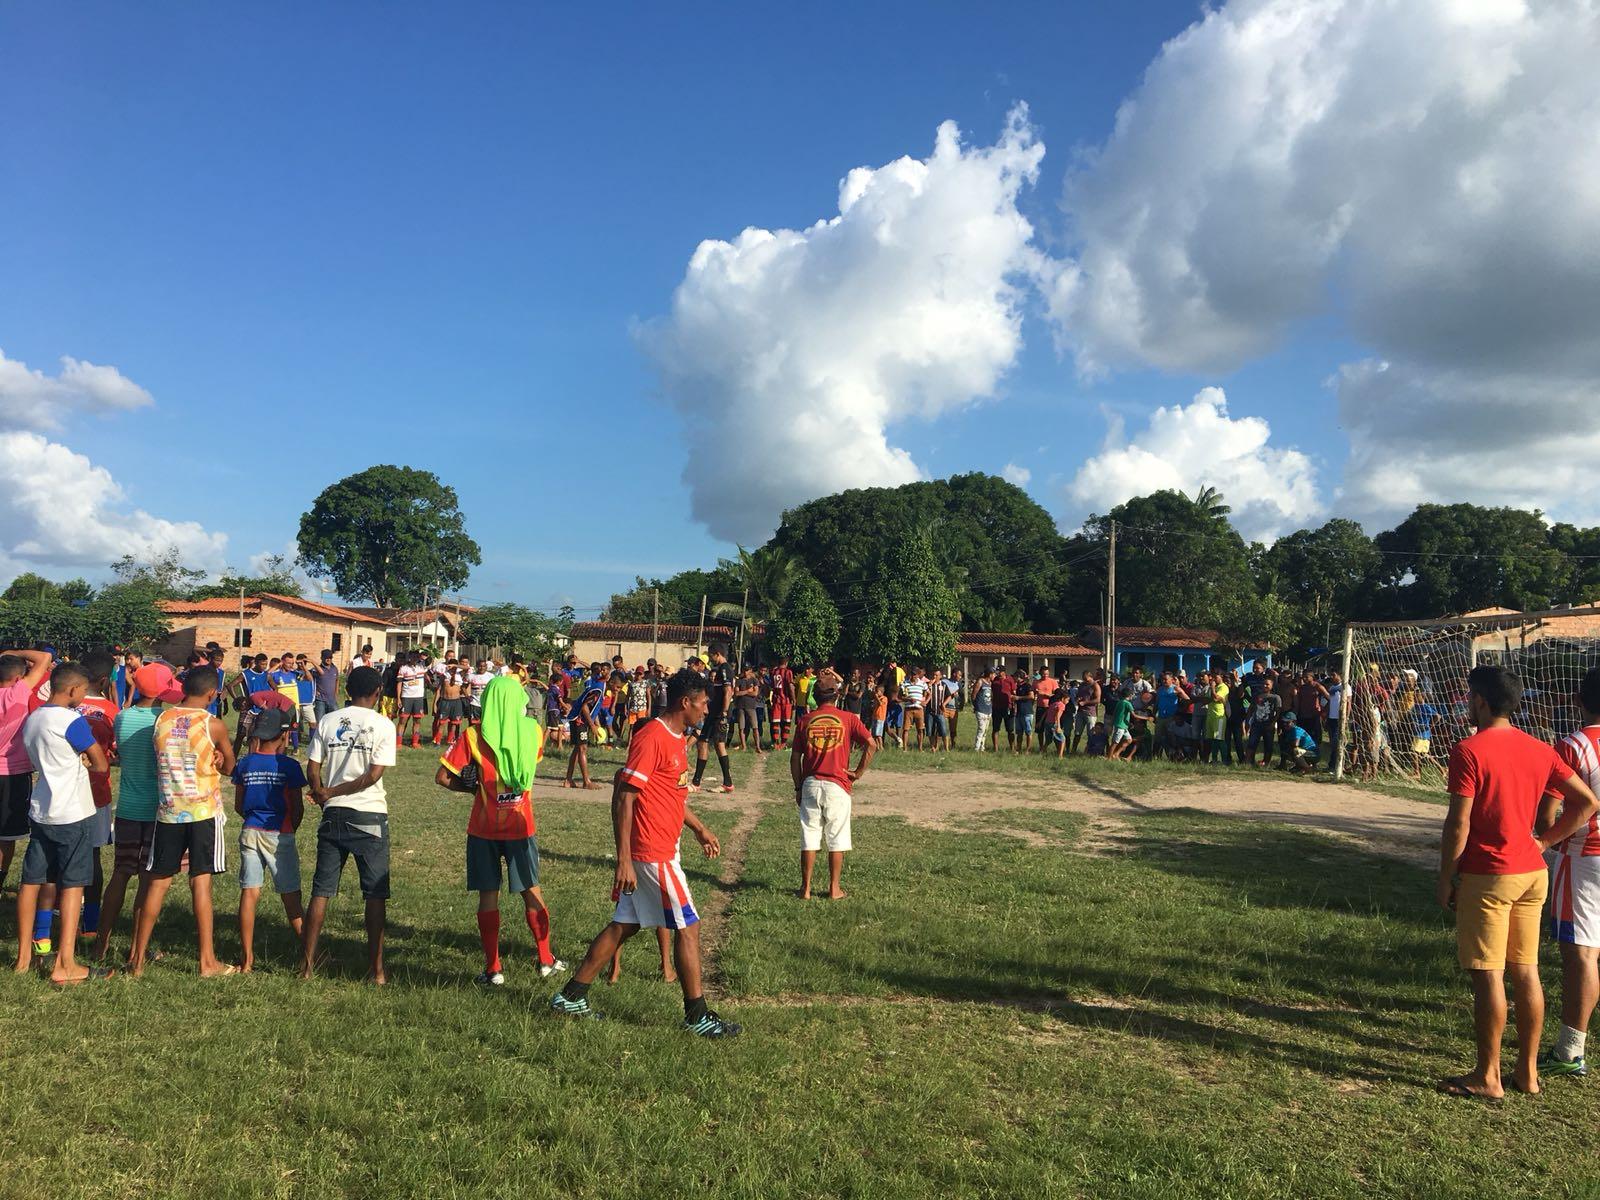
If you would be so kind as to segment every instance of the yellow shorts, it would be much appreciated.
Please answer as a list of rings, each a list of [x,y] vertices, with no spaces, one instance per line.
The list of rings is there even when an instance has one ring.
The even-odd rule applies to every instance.
[[[1459,963],[1466,970],[1503,970],[1507,964],[1537,964],[1541,916],[1548,889],[1548,871],[1509,875],[1461,874],[1456,897],[1456,920]]]

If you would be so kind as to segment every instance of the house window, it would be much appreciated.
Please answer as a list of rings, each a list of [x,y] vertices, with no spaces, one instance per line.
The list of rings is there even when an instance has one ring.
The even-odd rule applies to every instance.
[[[1181,660],[1180,655],[1172,653],[1167,653],[1163,655],[1163,669],[1169,671],[1175,672],[1179,670],[1181,665]]]
[[[234,637],[233,642],[234,646],[239,648],[252,646],[252,630],[249,628],[242,628],[236,627],[234,631]]]
[[[606,646],[608,652],[607,661],[622,654],[622,647],[621,643],[607,643]]]
[[[338,653],[342,648],[342,633],[334,632],[331,636],[331,650]]]

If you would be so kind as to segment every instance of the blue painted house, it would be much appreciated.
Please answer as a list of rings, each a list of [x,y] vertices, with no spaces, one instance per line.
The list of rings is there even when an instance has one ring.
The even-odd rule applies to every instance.
[[[1244,671],[1249,670],[1257,657],[1270,667],[1272,660],[1270,649],[1262,646],[1240,658],[1232,658],[1215,648],[1221,637],[1216,630],[1173,627],[1118,626],[1115,631],[1113,671],[1120,676],[1126,675],[1134,666],[1142,667],[1148,677],[1164,671],[1185,671],[1191,677],[1201,670],[1232,667]],[[1083,641],[1100,652],[1104,653],[1106,632],[1104,626],[1092,626],[1086,629]]]

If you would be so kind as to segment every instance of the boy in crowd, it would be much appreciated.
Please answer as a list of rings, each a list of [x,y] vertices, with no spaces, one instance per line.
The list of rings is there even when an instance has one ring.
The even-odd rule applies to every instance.
[[[397,746],[404,743],[408,726],[410,730],[410,748],[419,748],[421,744],[420,731],[425,708],[427,669],[422,663],[417,653],[401,653],[397,670],[399,702],[399,717],[397,723]]]
[[[1279,767],[1283,770],[1293,770],[1302,775],[1308,774],[1314,769],[1318,755],[1318,745],[1307,730],[1300,725],[1295,713],[1289,712],[1282,715],[1279,739]]]
[[[465,672],[450,662],[438,680],[434,726],[432,738],[433,744],[454,747],[460,738],[466,715],[465,691],[467,686]]]
[[[315,683],[306,653],[296,653],[294,667],[297,685],[298,720],[294,722],[293,729],[296,745],[309,742],[309,737],[316,720],[315,700],[316,696]]]
[[[1592,813],[1578,831],[1552,847],[1550,873],[1550,935],[1560,946],[1563,980],[1560,1033],[1552,1049],[1538,1060],[1538,1069],[1552,1075],[1586,1076],[1586,1030],[1600,994],[1600,815]],[[1557,744],[1557,753],[1591,791],[1600,794],[1600,667],[1587,670],[1576,695],[1584,725]]]
[[[1273,681],[1262,672],[1259,678],[1253,673],[1248,681],[1255,692],[1249,715],[1249,730],[1244,759],[1246,766],[1256,766],[1256,754],[1258,746],[1262,747],[1262,755],[1259,766],[1263,768],[1270,766],[1274,731],[1278,726],[1278,716],[1282,707],[1281,698],[1275,693]]]
[[[481,724],[468,729],[441,760],[434,780],[439,786],[473,796],[466,843],[466,886],[478,894],[477,922],[486,963],[476,982],[487,987],[504,985],[499,945],[500,926],[499,893],[503,873],[512,891],[521,895],[541,980],[567,969],[551,950],[549,913],[539,888],[539,855],[530,789],[543,751],[543,732],[538,722],[526,715],[526,695],[517,677],[509,675],[492,680],[483,693]]]
[[[1109,729],[1107,754],[1110,759],[1131,760],[1137,748],[1131,729],[1133,706],[1127,694],[1119,692],[1114,699],[1109,700],[1106,705]]]
[[[313,716],[311,732],[322,717],[338,708],[337,687],[339,673],[331,648],[320,651],[319,665],[310,672],[314,687]]]
[[[33,768],[22,740],[22,729],[30,710],[30,701],[39,687],[49,676],[52,664],[50,654],[35,650],[8,650],[0,653],[0,887],[4,886],[14,857],[17,842],[28,836],[30,799],[33,785]]]
[[[84,890],[92,881],[94,848],[99,826],[88,772],[109,770],[108,760],[85,718],[76,710],[90,683],[86,672],[78,665],[63,663],[52,670],[50,698],[25,721],[21,737],[36,777],[29,801],[29,837],[17,903],[19,942],[16,972],[30,971],[35,948],[27,933],[35,921],[45,883],[54,884],[61,917],[60,941],[50,979],[56,985],[73,985],[110,975],[104,968],[90,968],[76,964],[75,949]]]
[[[258,653],[253,660],[246,658],[245,663],[254,665],[242,665],[240,674],[243,699],[234,701],[240,711],[232,746],[233,753],[236,757],[249,736],[259,709],[253,699],[257,693],[275,690],[269,674],[269,657],[264,653]]]
[[[79,704],[79,712],[88,722],[110,765],[117,765],[114,723],[119,709],[112,696],[111,675],[115,667],[114,659],[108,652],[87,653],[80,662],[90,680],[88,689]],[[80,926],[82,936],[98,935],[103,890],[105,882],[102,848],[113,845],[113,797],[109,765],[105,771],[90,770],[90,784],[96,809],[97,828],[93,856],[93,879],[84,896]]]
[[[253,944],[256,912],[263,885],[269,876],[298,942],[303,934],[301,871],[295,835],[304,815],[302,792],[307,782],[299,762],[283,752],[291,719],[279,710],[264,710],[257,719],[250,753],[238,761],[232,772],[235,811],[242,819],[239,846],[241,972],[250,973],[254,966]]]
[[[1503,1095],[1500,1064],[1502,1037],[1507,1017],[1505,986],[1509,977],[1516,1004],[1518,1055],[1512,1086],[1528,1094],[1539,1091],[1537,1057],[1544,1016],[1544,998],[1538,970],[1538,930],[1549,881],[1543,852],[1578,832],[1600,808],[1600,800],[1550,746],[1512,726],[1511,719],[1522,699],[1522,682],[1504,667],[1478,666],[1468,674],[1468,719],[1478,732],[1458,742],[1451,754],[1448,778],[1449,811],[1443,828],[1437,898],[1442,907],[1455,911],[1459,962],[1472,978],[1476,1063],[1471,1072],[1439,1081],[1438,1091],[1456,1097],[1497,1098]]]
[[[183,694],[166,664],[152,663],[141,666],[131,677],[132,702],[116,716],[114,731],[120,764],[114,826],[113,870],[103,891],[100,927],[92,955],[97,962],[104,960],[115,924],[120,917],[129,880],[140,879],[153,845],[159,796],[153,733],[160,705],[182,702]],[[142,880],[134,898],[135,917],[147,891]]]
[[[389,835],[384,772],[397,761],[395,724],[377,711],[383,688],[383,675],[372,667],[356,667],[347,678],[348,705],[324,717],[317,725],[308,756],[311,797],[324,811],[319,823],[311,902],[305,920],[300,978],[313,977],[316,949],[330,898],[336,894],[345,862],[354,855],[364,902],[370,981],[381,986],[386,982],[383,958],[387,900],[390,894]]]
[[[685,737],[689,729],[704,719],[708,708],[705,679],[686,669],[674,674],[668,684],[666,706],[661,716],[647,724],[631,742],[627,763],[618,774],[612,803],[616,843],[615,910],[611,921],[594,940],[573,976],[550,1004],[557,1014],[588,1018],[600,1016],[590,1007],[586,994],[602,968],[641,926],[673,928],[677,974],[684,998],[684,1029],[699,1036],[717,1038],[737,1036],[741,1026],[724,1020],[706,1006],[701,984],[699,920],[679,863],[679,840],[686,824],[709,859],[721,854],[718,839],[687,807],[688,760]]]
[[[826,840],[829,876],[829,899],[844,899],[840,883],[844,854],[851,849],[851,786],[865,774],[876,752],[873,737],[856,715],[836,707],[841,678],[827,667],[817,678],[816,690],[819,706],[799,721],[790,763],[801,827],[800,899],[811,899],[811,881],[816,858]],[[850,769],[850,753],[858,746],[862,752],[854,769]]]
[[[568,726],[564,714],[564,701],[566,677],[558,668],[552,670],[547,682],[545,708],[545,726],[548,741],[559,751],[563,747]]]
[[[587,750],[598,724],[597,710],[603,697],[604,684],[601,664],[594,663],[590,675],[566,717],[572,745],[572,751],[568,761],[563,787],[573,788],[573,773],[575,766],[581,773],[581,787],[592,790],[599,786],[592,781],[589,771]]]
[[[212,876],[225,870],[224,813],[221,791],[222,778],[232,772],[236,761],[223,722],[207,711],[217,689],[214,672],[190,670],[184,681],[182,702],[157,714],[152,733],[159,796],[155,830],[140,886],[143,899],[137,906],[129,970],[136,978],[143,974],[148,945],[172,879],[187,856],[190,886],[197,933],[199,975],[209,977],[235,974],[237,967],[219,962],[214,955]]]

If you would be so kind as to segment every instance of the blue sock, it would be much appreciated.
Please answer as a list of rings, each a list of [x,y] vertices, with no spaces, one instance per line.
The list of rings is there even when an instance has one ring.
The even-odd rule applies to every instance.
[[[34,923],[33,938],[37,942],[51,938],[54,917],[54,913],[48,909],[37,912]]]
[[[100,914],[100,904],[96,902],[85,902],[82,907],[81,926],[81,932],[88,934],[94,934],[98,932],[98,925]]]

